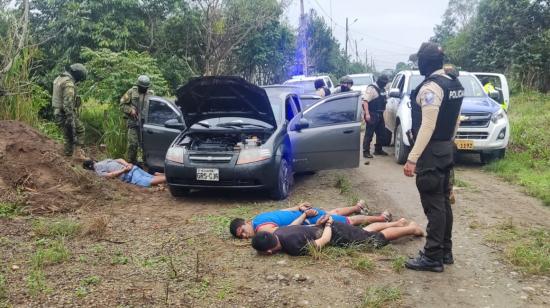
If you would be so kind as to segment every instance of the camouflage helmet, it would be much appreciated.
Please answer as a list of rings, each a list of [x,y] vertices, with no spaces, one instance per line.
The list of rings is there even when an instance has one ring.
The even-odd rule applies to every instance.
[[[79,63],[74,63],[69,66],[69,69],[70,73],[77,82],[86,80],[87,76],[87,72],[88,73],[86,68],[83,64]]]
[[[145,75],[140,75],[137,80],[137,81],[136,85],[140,87],[147,88],[149,88],[151,84],[151,80],[150,80],[149,76]]]

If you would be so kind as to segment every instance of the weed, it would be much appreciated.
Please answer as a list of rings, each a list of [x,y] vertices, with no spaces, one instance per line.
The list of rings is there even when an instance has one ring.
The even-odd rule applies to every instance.
[[[44,219],[37,219],[33,224],[33,228],[34,234],[38,237],[71,237],[76,235],[79,231],[81,227],[79,223],[75,221],[67,219],[63,219],[51,221]]]
[[[128,263],[129,259],[128,257],[124,256],[122,251],[117,251],[111,260],[111,265],[124,265]]]
[[[353,268],[359,271],[365,272],[369,272],[373,270],[371,269],[374,269],[374,263],[371,259],[364,257],[365,258],[360,258],[353,263]]]
[[[356,257],[359,249],[360,249],[360,245],[356,245],[347,247],[341,247],[327,246],[319,248],[313,244],[309,244],[306,249],[309,255],[315,260],[331,260],[333,261],[341,259],[345,257]]]
[[[459,179],[455,177],[453,185],[457,187],[468,188],[472,186],[467,182],[463,180]]]
[[[104,252],[105,251],[105,247],[102,245],[100,244],[96,244],[91,247],[91,251],[95,254],[100,254]]]
[[[502,251],[505,259],[514,265],[522,269],[526,272],[532,274],[546,274],[550,272],[550,234],[549,230],[530,228],[532,229],[520,229],[515,226],[510,221],[496,226],[494,230],[486,236],[486,240],[492,243],[503,247]]]
[[[102,279],[98,276],[93,275],[95,276],[90,276],[85,278],[80,281],[80,285],[83,286],[98,285]]]
[[[8,290],[7,292],[6,280],[4,276],[0,273],[0,303],[7,298]]]
[[[0,218],[11,218],[17,216],[21,214],[21,209],[17,204],[6,202],[0,202]]]
[[[41,268],[45,265],[61,263],[69,259],[70,254],[69,250],[66,248],[63,240],[57,240],[46,245],[46,248],[40,248],[35,252],[31,258],[31,264],[33,268],[37,269]]]
[[[192,295],[196,298],[202,299],[206,297],[209,289],[210,287],[210,281],[206,278],[204,278],[198,282],[196,287],[195,287],[190,291],[192,291]]]
[[[391,266],[393,270],[397,273],[398,273],[402,272],[405,267],[405,263],[406,261],[405,257],[401,256],[396,256],[392,259],[391,264]]]
[[[221,287],[217,294],[217,298],[222,301],[228,299],[232,294],[234,290],[234,288],[230,281],[225,281]]]
[[[365,296],[363,300],[362,307],[375,308],[381,307],[388,306],[389,303],[393,303],[401,299],[401,290],[395,287],[386,286],[380,287],[378,286],[368,287]]]
[[[90,236],[97,238],[100,238],[104,236],[107,230],[108,225],[109,221],[107,217],[103,216],[99,216],[101,217],[95,217],[90,220],[86,225],[86,230],[84,233],[85,235]]]
[[[29,274],[26,280],[27,282],[27,286],[31,295],[34,296],[38,295],[40,293],[45,293],[49,292],[49,289],[46,282],[45,276],[42,270],[40,269],[33,269]]]
[[[159,265],[167,262],[167,258],[164,256],[159,256],[161,257],[146,258],[141,261],[143,262],[140,262],[140,265],[145,268],[153,268]]]
[[[77,287],[75,291],[75,295],[79,298],[82,298],[88,295],[89,292],[88,292],[87,288],[81,285],[82,286]]]
[[[335,186],[338,190],[339,188],[340,194],[346,194],[350,192],[351,192],[352,188],[350,181],[345,177],[342,175],[337,175],[335,185]]]

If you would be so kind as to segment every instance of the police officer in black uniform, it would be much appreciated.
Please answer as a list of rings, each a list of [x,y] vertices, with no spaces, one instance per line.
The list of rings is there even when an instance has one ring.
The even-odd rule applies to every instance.
[[[377,155],[387,156],[388,154],[382,149],[382,145],[386,137],[386,132],[385,123],[383,115],[386,108],[387,98],[385,87],[390,79],[386,75],[380,75],[377,79],[376,83],[368,86],[363,97],[363,105],[364,117],[366,124],[366,130],[363,142],[363,156],[366,158],[374,158],[370,153],[370,146],[374,135],[376,132],[376,141],[374,154]]]
[[[443,70],[443,63],[444,55],[440,46],[434,43],[422,43],[418,53],[418,63],[420,74],[427,78],[411,93],[411,98],[414,144],[404,169],[405,176],[413,177],[416,172],[416,185],[419,191],[422,205],[428,220],[426,244],[416,259],[411,259],[405,264],[407,268],[415,270],[441,272],[445,269],[443,264],[454,264],[451,236],[453,220],[453,216],[450,203],[450,176],[454,160],[454,148],[453,141],[457,129],[464,90],[455,73]]]

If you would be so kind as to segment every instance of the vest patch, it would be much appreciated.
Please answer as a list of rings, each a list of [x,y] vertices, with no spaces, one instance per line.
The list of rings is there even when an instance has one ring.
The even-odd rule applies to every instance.
[[[464,96],[464,90],[453,90],[449,91],[449,97],[450,99],[454,99],[463,98]]]

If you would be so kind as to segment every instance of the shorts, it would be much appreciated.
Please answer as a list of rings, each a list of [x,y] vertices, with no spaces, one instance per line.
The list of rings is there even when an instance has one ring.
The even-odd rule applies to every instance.
[[[308,223],[314,225],[312,224],[316,224],[319,219],[323,216],[327,214],[324,210],[317,208],[313,208],[318,211],[318,215],[311,217],[306,218],[306,224]],[[350,218],[345,216],[333,214],[331,216],[335,222],[340,222],[346,224],[351,224]]]
[[[140,168],[136,166],[133,166],[131,170],[123,175],[122,178],[123,181],[129,183],[139,186],[146,187],[150,187],[153,177],[154,176],[146,172]]]
[[[367,245],[374,248],[380,248],[386,246],[389,242],[382,233],[378,232],[372,232],[366,231],[360,227],[347,224],[339,222],[334,222],[332,226],[332,234],[331,243],[336,246],[364,245]]]

